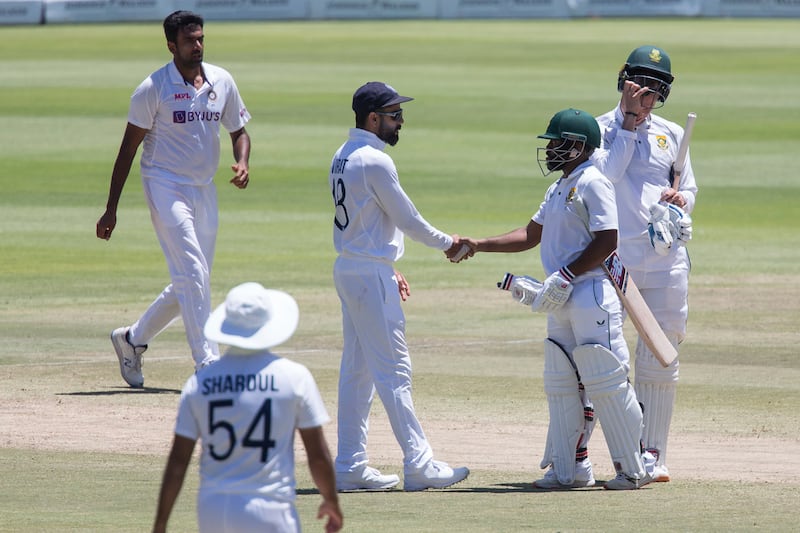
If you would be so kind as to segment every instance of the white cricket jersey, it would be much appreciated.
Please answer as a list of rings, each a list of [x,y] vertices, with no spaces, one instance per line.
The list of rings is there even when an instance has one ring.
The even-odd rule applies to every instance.
[[[598,231],[618,229],[618,221],[614,189],[610,181],[588,160],[574,169],[569,176],[560,178],[548,188],[544,200],[532,218],[533,221],[543,226],[540,247],[540,255],[545,274],[549,275],[574,261],[594,238],[594,233]],[[604,276],[603,269],[599,266],[580,276],[599,277]]]
[[[199,90],[185,81],[173,62],[169,62],[142,82],[132,94],[127,122],[149,131],[144,138],[141,162],[142,177],[163,179],[177,183],[193,185],[205,185],[211,182],[218,168],[220,153],[220,124],[229,132],[240,130],[249,121],[250,115],[245,107],[232,76],[225,69],[206,63],[201,64],[206,79],[204,84]]]
[[[330,420],[315,382],[307,367],[266,352],[253,355],[227,355],[189,378],[182,391],[175,429],[176,434],[193,440],[200,439],[202,444],[200,463],[200,491],[235,493],[257,493],[271,500],[293,502],[295,497],[295,481],[294,440],[295,430],[321,426]]]
[[[404,250],[404,234],[421,243],[440,250],[451,248],[453,242],[451,236],[440,231],[427,222],[420,214],[401,186],[396,168],[390,156],[383,152],[386,144],[373,133],[359,128],[351,128],[349,138],[333,156],[329,177],[335,208],[333,235],[334,245],[338,253],[344,256],[376,259],[386,262],[394,262],[402,257]]]
[[[601,148],[595,151],[591,160],[614,185],[618,207],[620,231],[620,255],[628,268],[649,271],[669,271],[676,262],[688,261],[684,247],[676,245],[668,256],[660,256],[652,249],[647,231],[650,216],[649,208],[659,202],[661,193],[671,185],[671,169],[684,133],[683,127],[652,114],[632,132],[622,129],[623,113],[619,107],[597,118],[602,134]],[[687,159],[681,178],[679,189],[686,201],[685,212],[691,213],[695,204],[697,188],[688,152]]]

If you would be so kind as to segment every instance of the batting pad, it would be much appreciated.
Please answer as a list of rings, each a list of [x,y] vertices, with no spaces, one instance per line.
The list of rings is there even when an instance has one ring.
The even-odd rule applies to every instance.
[[[553,340],[548,339],[544,340],[544,386],[549,408],[549,424],[545,456],[542,461],[542,468],[551,463],[560,484],[571,485],[575,478],[576,449],[583,433],[585,423],[584,414],[584,407],[579,394],[579,386],[575,370],[567,354]]]
[[[612,459],[616,467],[629,477],[636,479],[644,478],[644,469],[640,452],[640,440],[642,432],[642,413],[633,389],[628,382],[626,371],[617,358],[609,349],[597,344],[578,346],[573,352],[573,359],[580,373],[587,394],[593,401],[596,414],[601,424]]]
[[[657,450],[657,465],[665,464],[668,435],[671,422],[676,395],[679,364],[677,359],[669,366],[665,368],[656,359],[644,343],[640,341],[637,345],[636,352],[635,377],[635,389],[638,400],[643,406],[643,419],[644,427],[642,439],[645,449]]]

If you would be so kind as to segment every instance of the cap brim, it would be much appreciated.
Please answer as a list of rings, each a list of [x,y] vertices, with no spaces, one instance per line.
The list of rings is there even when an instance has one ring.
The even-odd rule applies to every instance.
[[[399,104],[407,102],[414,100],[414,98],[405,96],[398,95],[390,100],[386,103],[381,106],[381,108],[385,108],[390,106]]]
[[[292,296],[285,292],[266,289],[270,299],[270,317],[262,327],[255,331],[238,329],[225,322],[226,310],[224,303],[219,305],[211,314],[204,327],[204,333],[207,339],[219,343],[250,350],[260,350],[276,346],[288,340],[293,334],[297,327],[299,320],[299,310],[296,302]]]

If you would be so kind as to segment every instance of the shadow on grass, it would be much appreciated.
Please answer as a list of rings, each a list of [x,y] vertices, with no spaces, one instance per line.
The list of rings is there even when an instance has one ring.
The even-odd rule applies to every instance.
[[[484,487],[452,487],[444,489],[434,489],[429,492],[452,493],[472,493],[497,494],[520,493],[536,493],[559,492],[567,491],[574,492],[585,492],[598,490],[603,490],[603,482],[599,481],[594,487],[589,487],[570,489],[540,489],[533,486],[531,482],[507,483],[496,484]],[[404,490],[397,489],[382,491],[347,491],[347,495],[358,494],[362,494],[369,495],[377,492],[384,493],[388,493],[407,494]],[[296,495],[316,495],[320,493],[317,489],[309,488],[297,489]],[[426,491],[411,492],[412,494]]]
[[[140,389],[136,389],[128,387],[117,387],[112,390],[98,391],[86,391],[70,392],[56,393],[56,395],[71,396],[109,396],[127,394],[180,394],[181,390],[177,389],[150,387],[145,387]]]

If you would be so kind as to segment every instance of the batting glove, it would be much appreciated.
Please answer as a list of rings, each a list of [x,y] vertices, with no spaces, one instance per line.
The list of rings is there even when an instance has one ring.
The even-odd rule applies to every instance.
[[[546,278],[543,283],[542,288],[533,301],[531,307],[534,312],[552,312],[562,307],[568,299],[573,289],[571,282],[574,277],[567,267],[562,267],[559,271],[555,272]]]
[[[692,219],[683,209],[673,204],[669,204],[668,207],[670,220],[675,228],[675,234],[672,236],[681,244],[685,245],[692,237]]]
[[[513,299],[526,306],[531,305],[535,298],[544,285],[536,279],[526,276],[515,276],[510,287],[511,294]]]
[[[657,203],[650,207],[650,219],[648,223],[648,233],[651,244],[658,255],[664,256],[668,255],[672,246],[677,230],[670,216],[670,210],[665,204]]]

